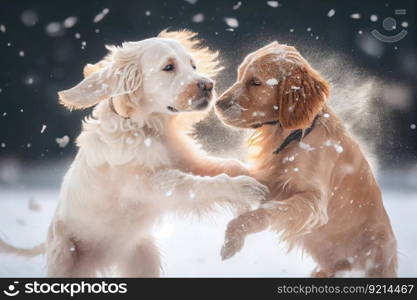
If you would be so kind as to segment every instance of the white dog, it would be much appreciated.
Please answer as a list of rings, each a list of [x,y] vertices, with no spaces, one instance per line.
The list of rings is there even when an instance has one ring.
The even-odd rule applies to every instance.
[[[122,47],[108,47],[110,54],[96,65],[87,65],[84,71],[85,79],[73,88],[59,93],[60,101],[69,108],[81,109],[96,105],[92,117],[84,122],[83,130],[77,140],[79,151],[64,179],[56,212],[50,227],[45,246],[25,250],[16,248],[0,241],[0,250],[34,255],[46,250],[49,276],[94,276],[99,272],[105,272],[110,266],[116,266],[119,274],[123,276],[159,276],[161,268],[159,253],[152,236],[152,227],[164,212],[173,211],[202,213],[213,208],[218,204],[230,207],[242,207],[263,200],[267,188],[246,175],[246,169],[236,161],[217,159],[201,155],[193,147],[184,132],[179,130],[179,113],[205,109],[213,96],[213,82],[210,78],[219,71],[217,53],[201,47],[194,34],[188,31],[174,32],[163,31],[158,37],[135,42],[123,43]]]

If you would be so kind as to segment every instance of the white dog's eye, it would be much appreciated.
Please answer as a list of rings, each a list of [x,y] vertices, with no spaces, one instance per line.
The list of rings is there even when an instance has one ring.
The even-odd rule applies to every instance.
[[[163,71],[167,71],[167,72],[175,70],[174,69],[174,65],[173,64],[170,64],[166,65],[163,69]]]
[[[196,70],[196,67],[193,63],[192,66],[193,70]]]

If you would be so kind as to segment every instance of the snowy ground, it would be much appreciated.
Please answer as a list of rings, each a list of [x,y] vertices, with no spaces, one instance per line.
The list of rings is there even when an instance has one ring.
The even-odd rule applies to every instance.
[[[244,250],[229,261],[221,262],[219,252],[222,243],[224,230],[227,222],[231,216],[225,213],[214,215],[204,220],[177,218],[171,215],[165,219],[159,227],[155,229],[163,255],[164,267],[164,276],[171,277],[228,277],[232,276],[243,277],[307,277],[314,266],[313,261],[307,257],[302,258],[300,252],[294,251],[287,255],[284,245],[280,245],[276,236],[268,232],[261,233],[248,238]],[[44,240],[49,222],[55,208],[58,190],[52,189],[18,191],[3,189],[0,194],[0,233],[3,238],[12,243],[19,246],[32,246]],[[384,201],[392,222],[399,244],[399,275],[403,277],[417,277],[417,225],[416,221],[417,205],[417,190],[384,189]],[[44,258],[40,257],[29,259],[6,255],[0,255],[0,277],[14,277],[27,276],[32,277],[45,276]],[[40,204],[40,208],[36,210],[36,203]]]

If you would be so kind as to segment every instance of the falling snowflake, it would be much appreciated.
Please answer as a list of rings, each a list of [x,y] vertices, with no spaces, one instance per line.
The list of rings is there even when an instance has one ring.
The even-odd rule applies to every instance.
[[[373,22],[379,21],[378,20],[378,19],[377,15],[374,14],[370,16],[370,20]]]
[[[41,134],[44,133],[45,129],[46,131],[47,126],[44,124],[43,124],[40,132]]]
[[[417,128],[416,124],[411,124],[410,127],[413,131],[414,130]]]
[[[192,18],[192,21],[195,23],[200,23],[204,21],[204,14],[202,13],[197,13],[199,14],[195,14]]]
[[[267,5],[271,7],[276,8],[279,6],[279,2],[277,1],[267,1]]]
[[[344,149],[343,148],[343,147],[339,145],[336,145],[334,146],[337,153],[342,153]]]
[[[240,8],[242,4],[241,0],[240,2],[239,0],[234,6],[233,4],[233,8],[232,6],[233,10],[236,10]]]
[[[25,10],[21,15],[20,19],[24,25],[30,27],[35,26],[38,22],[39,18],[37,13],[35,11],[29,10]]]
[[[362,16],[358,13],[354,13],[350,15],[350,18],[355,19],[360,19],[361,17]]]
[[[190,199],[194,199],[196,196],[196,195],[193,191],[189,191],[189,195]]]
[[[126,138],[126,142],[128,145],[132,145],[134,142],[133,138],[132,137],[128,137]]]
[[[25,55],[25,53],[22,49],[20,52],[19,50],[19,55],[20,57],[24,57]]]
[[[147,10],[146,12],[145,10],[145,15],[148,16],[152,15],[151,14],[151,11]]]
[[[34,82],[34,78],[30,76],[28,76],[25,81],[25,84],[30,85],[32,85]]]
[[[312,151],[316,149],[315,148],[310,146],[310,145],[300,141],[299,143],[299,147],[304,150],[308,151]]]
[[[144,141],[144,143],[146,147],[150,147],[152,143],[152,140],[150,138],[146,138]]]
[[[65,148],[68,144],[70,140],[70,138],[66,135],[61,138],[56,138],[56,142],[60,148]]]
[[[69,16],[71,17],[66,18],[63,23],[64,27],[67,28],[71,28],[78,22],[78,18],[74,16]]]
[[[36,212],[41,210],[41,204],[34,199],[35,198],[30,198],[29,201],[28,206],[29,210],[34,211]]]
[[[6,26],[2,24],[0,26],[0,31],[4,33],[6,32]]]
[[[334,16],[336,11],[334,10],[336,9],[330,9],[327,14],[328,17],[330,18]]]
[[[228,26],[233,28],[237,28],[239,25],[239,23],[237,19],[236,18],[228,17],[223,19],[225,20],[225,21]]]
[[[96,23],[100,22],[109,12],[109,9],[108,8],[104,8],[101,12],[94,17],[93,22]]]
[[[331,146],[332,145],[332,141],[330,140],[325,140],[327,141],[323,144],[326,146]]]
[[[65,30],[64,29],[63,25],[59,22],[49,22],[45,28],[45,30],[46,34],[51,37],[58,37],[63,35]]]
[[[278,83],[277,79],[273,78],[271,78],[267,80],[266,83],[268,85],[273,86],[278,84]]]

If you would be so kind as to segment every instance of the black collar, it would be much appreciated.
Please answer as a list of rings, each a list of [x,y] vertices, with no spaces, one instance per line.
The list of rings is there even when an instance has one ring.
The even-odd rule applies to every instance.
[[[319,117],[319,115],[317,115],[314,119],[311,126],[303,131],[303,129],[299,129],[291,132],[287,137],[281,144],[273,153],[274,154],[278,154],[293,141],[299,141],[304,137],[311,133],[315,126],[316,122]]]
[[[261,123],[257,123],[251,126],[251,128],[256,129],[261,127],[265,125],[275,125],[279,123],[279,121],[277,120],[272,120],[274,121],[269,121]]]
[[[319,115],[317,115],[314,119],[311,126],[308,128],[303,132],[303,129],[299,129],[291,132],[287,137],[281,144],[273,153],[274,154],[278,154],[284,149],[292,142],[295,141],[299,141],[304,137],[311,133],[315,126],[316,122],[319,117]],[[273,120],[275,121],[269,121],[252,125],[251,127],[255,129],[259,128],[265,125],[279,125],[279,121],[277,120]]]

